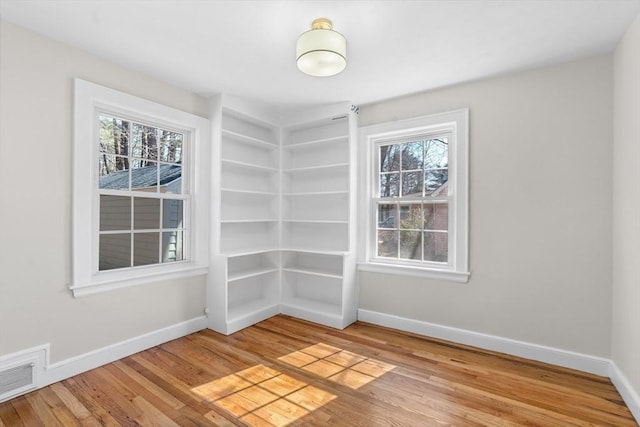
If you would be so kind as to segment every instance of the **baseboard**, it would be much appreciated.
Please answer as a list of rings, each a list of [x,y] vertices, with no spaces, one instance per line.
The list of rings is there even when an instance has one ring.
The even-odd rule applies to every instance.
[[[564,350],[466,330],[440,325],[367,310],[358,309],[358,320],[370,323],[436,338],[512,355],[574,369],[608,377],[610,373],[610,360],[602,358]]]
[[[204,315],[196,318],[132,338],[83,354],[49,365],[44,371],[40,388],[120,359],[144,350],[201,330],[207,328],[207,319]]]
[[[635,391],[623,373],[618,368],[614,361],[610,361],[610,372],[609,376],[612,382],[622,397],[626,404],[638,423],[640,424],[640,396],[637,391]]]

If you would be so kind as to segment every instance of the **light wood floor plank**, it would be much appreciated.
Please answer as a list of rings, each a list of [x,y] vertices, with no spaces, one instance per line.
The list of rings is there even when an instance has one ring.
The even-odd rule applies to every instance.
[[[49,388],[60,400],[76,419],[81,421],[90,418],[95,419],[89,410],[61,383],[54,383]],[[98,422],[97,425],[101,425]]]
[[[302,426],[396,427],[435,426],[539,426],[543,427],[598,426],[632,427],[638,425],[608,378],[462,345],[358,322],[341,331],[280,315],[228,336],[206,330],[175,340],[0,404],[0,426],[181,426],[259,427]]]
[[[25,396],[20,396],[10,401],[18,415],[22,423],[27,426],[46,426],[45,421],[39,418],[39,415],[36,411],[30,404]]]
[[[25,426],[21,419],[19,415],[11,402],[6,402],[0,405],[0,418],[6,426],[11,426],[20,427]]]

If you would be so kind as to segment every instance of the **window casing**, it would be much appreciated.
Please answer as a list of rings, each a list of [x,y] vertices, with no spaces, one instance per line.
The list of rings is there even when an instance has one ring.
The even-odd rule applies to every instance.
[[[207,224],[208,188],[208,120],[194,115],[84,81],[75,79],[74,131],[73,270],[71,290],[78,296],[149,282],[206,273],[208,257],[208,228]]]
[[[360,270],[426,276],[464,282],[468,280],[468,140],[468,109],[451,112],[362,128],[361,173],[361,209],[368,211],[367,220],[360,230],[362,239]]]

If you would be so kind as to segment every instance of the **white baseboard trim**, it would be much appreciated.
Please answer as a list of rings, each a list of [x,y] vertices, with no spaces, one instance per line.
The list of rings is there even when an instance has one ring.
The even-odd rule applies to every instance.
[[[610,373],[610,360],[602,358],[521,341],[440,325],[362,309],[358,309],[358,320],[378,325],[463,344],[543,362],[579,370],[608,377]]]
[[[626,404],[638,423],[640,424],[640,396],[633,388],[623,373],[619,369],[614,361],[610,361],[610,372],[609,376],[612,382],[622,397]]]
[[[204,315],[196,318],[157,330],[83,354],[49,365],[44,372],[39,386],[43,387],[68,378],[147,349],[201,330],[207,328],[207,319]]]

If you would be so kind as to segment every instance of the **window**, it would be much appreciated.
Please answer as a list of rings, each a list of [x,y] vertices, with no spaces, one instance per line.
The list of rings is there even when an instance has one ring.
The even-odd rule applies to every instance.
[[[184,134],[140,123],[111,114],[100,112],[98,116],[99,128],[98,176],[99,216],[98,271],[179,261],[183,260],[184,244],[183,235],[188,232],[184,224],[185,212],[190,207],[190,196],[183,187],[182,170],[182,157]]]
[[[74,139],[74,154],[73,283],[71,288],[77,296],[150,281],[206,273],[207,255],[206,187],[206,139],[208,135],[208,120],[158,104],[80,80],[76,80]]]
[[[367,196],[362,201],[362,207],[369,212],[366,230],[360,230],[366,238],[364,251],[365,258],[360,265],[360,270],[431,276],[466,282],[468,278],[467,265],[467,204],[468,110],[453,112],[362,128],[362,141],[365,145],[364,171],[365,175],[361,181],[367,183],[361,193]]]

